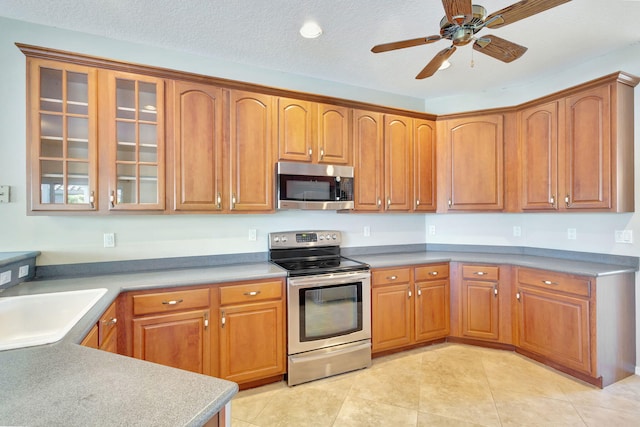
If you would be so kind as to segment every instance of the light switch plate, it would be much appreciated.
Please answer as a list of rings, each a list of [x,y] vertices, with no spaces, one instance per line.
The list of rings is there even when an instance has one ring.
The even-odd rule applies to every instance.
[[[10,186],[6,185],[0,185],[0,203],[9,203],[10,201]]]

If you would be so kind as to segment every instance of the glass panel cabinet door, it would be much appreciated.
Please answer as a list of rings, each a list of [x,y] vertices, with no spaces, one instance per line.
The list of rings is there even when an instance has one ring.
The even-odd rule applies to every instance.
[[[164,80],[130,74],[113,72],[109,77],[110,114],[111,120],[108,126],[112,128],[111,136],[111,154],[109,200],[111,210],[163,210],[165,204],[164,187]]]
[[[31,210],[38,211],[69,210],[97,210],[97,182],[96,71],[90,68],[41,60],[28,59],[29,116],[30,189]]]

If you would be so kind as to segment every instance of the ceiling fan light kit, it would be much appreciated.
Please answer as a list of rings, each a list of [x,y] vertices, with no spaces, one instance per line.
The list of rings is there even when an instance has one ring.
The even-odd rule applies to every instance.
[[[315,22],[310,21],[303,24],[299,31],[302,37],[311,39],[319,37],[323,32],[321,27]]]
[[[417,74],[416,79],[423,79],[431,76],[440,69],[441,65],[454,53],[457,47],[466,45],[473,41],[473,49],[506,63],[511,62],[521,57],[526,52],[527,48],[494,35],[476,37],[475,34],[483,28],[499,28],[571,1],[572,0],[522,0],[496,12],[488,16],[485,8],[479,5],[472,5],[471,0],[442,0],[445,15],[440,22],[440,35],[435,35],[376,45],[371,50],[374,54],[432,43],[444,39],[451,40],[451,46],[438,52],[428,64]]]

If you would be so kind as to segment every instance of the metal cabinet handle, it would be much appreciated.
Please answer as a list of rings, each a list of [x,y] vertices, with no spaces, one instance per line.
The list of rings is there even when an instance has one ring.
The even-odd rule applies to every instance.
[[[427,273],[432,276],[437,276],[438,274],[438,272],[437,271],[434,271]]]
[[[493,290],[494,296],[497,296],[498,294],[498,290],[497,285],[494,285]]]
[[[113,325],[117,323],[117,318],[112,318],[108,320],[105,320],[102,322],[104,326],[109,326]]]
[[[110,198],[109,197],[110,203],[112,208],[115,207],[115,196],[113,191],[111,191]]]
[[[377,201],[377,206],[380,207],[382,203],[380,198],[378,198]]]
[[[231,205],[231,209],[234,210],[235,208],[236,201],[236,197],[235,192],[233,195],[232,193]]]
[[[390,280],[396,280],[398,277],[395,275],[391,275],[393,276],[388,276],[387,279]]]
[[[217,209],[221,209],[222,208],[221,204],[222,200],[220,192],[218,192],[217,195],[217,200],[216,198],[217,204]]]
[[[570,196],[568,193],[565,197],[565,201],[566,207],[570,207],[571,202],[570,200]]]
[[[89,199],[89,202],[91,209],[95,209],[95,192],[93,191],[91,191]]]
[[[546,285],[552,285],[557,286],[558,284],[559,283],[547,280],[542,280],[542,283]]]
[[[387,207],[390,207],[391,205],[391,200],[389,196],[387,199]]]
[[[552,195],[549,201],[549,202],[553,208],[554,207],[555,207],[556,200],[555,195]]]
[[[417,295],[420,296],[421,296],[422,292],[421,294],[421,289],[418,289],[417,291]]]
[[[323,160],[325,154],[324,149],[320,149],[320,160]]]
[[[221,324],[221,328],[224,328],[226,323],[226,318],[225,311],[222,311]]]
[[[521,294],[519,290],[516,294],[516,298],[519,302],[521,299]]]
[[[409,288],[408,293],[408,298],[411,298],[412,296],[412,292]]]
[[[249,296],[255,296],[261,293],[261,291],[252,291],[248,292],[244,292],[244,294],[242,295]]]
[[[452,201],[449,197],[448,202],[448,207],[451,208],[452,206]]]
[[[308,156],[311,157],[313,152],[313,151],[311,147],[309,147],[308,150]]]
[[[204,326],[205,330],[207,330],[209,325],[208,315],[206,312],[204,315]]]
[[[162,304],[165,305],[175,305],[183,302],[183,299],[180,299],[178,300],[162,301]]]
[[[416,207],[419,207],[420,205],[420,200],[418,200],[420,199],[416,200]]]
[[[483,276],[487,274],[487,273],[482,271],[479,271],[472,273],[479,276]]]

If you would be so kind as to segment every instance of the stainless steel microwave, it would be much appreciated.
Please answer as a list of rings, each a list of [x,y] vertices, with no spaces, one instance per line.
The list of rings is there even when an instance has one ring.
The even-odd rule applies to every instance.
[[[277,196],[277,209],[333,210],[354,209],[354,168],[349,166],[301,163],[295,162],[278,162],[276,166]]]

